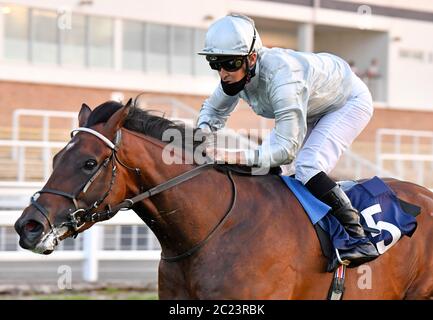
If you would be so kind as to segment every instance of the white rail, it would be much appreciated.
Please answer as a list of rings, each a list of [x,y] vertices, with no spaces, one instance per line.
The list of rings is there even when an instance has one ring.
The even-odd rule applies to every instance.
[[[16,141],[20,139],[20,125],[22,117],[31,117],[42,118],[43,123],[42,126],[42,141],[49,141],[49,135],[50,121],[52,118],[69,119],[71,123],[70,128],[72,129],[78,126],[78,112],[55,111],[51,110],[33,109],[17,109],[13,112],[12,127],[12,140]],[[15,160],[17,156],[17,151],[15,147],[12,151],[12,156]]]
[[[430,177],[433,173],[433,131],[425,131],[382,128],[377,130],[376,135],[376,162],[379,167],[383,168],[386,161],[392,161],[395,169],[404,178],[416,183],[423,185],[426,183],[426,175]],[[405,175],[408,170],[408,165],[404,165],[405,162],[411,162],[411,167],[414,171],[409,176]],[[426,164],[430,163],[430,170],[426,174]],[[391,148],[385,146],[385,137],[388,137],[387,145],[391,145]],[[403,145],[407,146],[403,151]],[[407,147],[411,149],[408,153]]]
[[[351,179],[361,179],[366,178],[372,175],[376,175],[380,177],[387,177],[400,178],[398,175],[383,168],[378,166],[374,163],[364,158],[360,155],[355,153],[348,149],[342,156],[342,161],[338,164],[337,170],[351,171]]]
[[[21,249],[14,251],[0,251],[0,261],[9,262],[16,262],[39,261],[43,262],[54,261],[81,261],[83,265],[83,279],[87,281],[98,281],[98,262],[112,260],[135,261],[147,261],[145,260],[159,261],[161,250],[102,250],[103,246],[101,234],[102,227],[113,225],[143,225],[144,223],[134,212],[129,210],[120,212],[114,217],[108,221],[102,222],[85,231],[83,235],[83,250],[56,251],[47,256],[37,254]],[[12,227],[21,214],[21,211],[0,211],[0,227]]]
[[[43,166],[43,180],[47,180],[51,172],[52,149],[60,149],[65,146],[65,142],[38,141],[14,140],[0,140],[0,146],[7,147],[11,147],[16,154],[14,159],[17,161],[17,177],[16,181],[21,182],[25,182],[25,161],[26,163],[25,150],[27,148],[40,148],[44,151],[42,152]]]

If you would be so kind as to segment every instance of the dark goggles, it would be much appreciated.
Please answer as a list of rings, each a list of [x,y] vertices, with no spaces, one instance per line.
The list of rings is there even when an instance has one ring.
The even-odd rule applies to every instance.
[[[243,65],[245,59],[246,58],[242,56],[230,57],[224,57],[222,60],[221,57],[213,56],[206,56],[207,61],[208,61],[211,68],[211,69],[219,71],[223,69],[229,72],[233,72],[239,70]]]

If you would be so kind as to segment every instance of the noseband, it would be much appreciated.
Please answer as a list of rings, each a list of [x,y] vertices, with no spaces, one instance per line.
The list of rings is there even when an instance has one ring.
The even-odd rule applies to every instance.
[[[127,169],[135,171],[137,175],[140,175],[140,169],[127,166],[118,159],[117,154],[118,146],[121,140],[121,130],[117,131],[114,143],[98,132],[92,129],[83,127],[75,129],[70,133],[72,138],[75,132],[87,132],[97,137],[101,140],[111,149],[111,153],[101,164],[94,174],[74,193],[68,193],[63,191],[47,188],[37,191],[31,198],[31,204],[44,216],[52,231],[54,229],[48,217],[48,210],[36,201],[41,193],[47,193],[62,196],[71,200],[74,206],[75,210],[70,209],[71,211],[68,216],[68,222],[62,223],[62,226],[67,226],[73,229],[76,236],[82,224],[89,221],[96,222],[95,217],[95,213],[90,213],[95,209],[104,201],[111,191],[117,174],[117,163],[119,163]],[[90,186],[101,173],[104,170],[109,167],[110,163],[112,167],[111,172],[111,179],[107,191],[89,207],[85,209],[78,206],[78,195],[82,193],[86,193]]]
[[[121,139],[121,129],[117,131],[114,143],[100,133],[90,128],[81,127],[71,131],[71,137],[73,137],[75,132],[86,132],[95,136],[101,140],[111,149],[111,153],[102,163],[94,174],[74,193],[69,193],[58,190],[48,188],[44,188],[36,192],[31,198],[31,204],[45,217],[52,232],[56,232],[49,218],[48,210],[36,201],[41,193],[47,193],[65,197],[73,202],[75,210],[70,209],[67,222],[63,222],[59,227],[66,226],[74,232],[73,236],[76,237],[86,222],[98,222],[107,220],[111,218],[120,210],[129,210],[134,204],[191,179],[214,165],[213,163],[206,163],[166,181],[130,199],[126,199],[122,202],[113,207],[107,204],[108,210],[100,212],[93,212],[104,201],[111,191],[114,184],[117,172],[117,162],[127,169],[134,171],[139,177],[141,174],[140,169],[127,166],[117,157],[117,153]],[[77,196],[82,192],[85,193],[102,171],[108,167],[110,162],[112,163],[112,171],[110,184],[106,192],[88,208],[79,208]],[[227,173],[232,185],[232,199],[230,208],[219,222],[210,232],[206,238],[184,253],[171,257],[165,257],[162,253],[160,258],[169,262],[174,262],[190,256],[199,250],[214,234],[217,230],[226,220],[234,208],[237,196],[237,191],[230,169]]]

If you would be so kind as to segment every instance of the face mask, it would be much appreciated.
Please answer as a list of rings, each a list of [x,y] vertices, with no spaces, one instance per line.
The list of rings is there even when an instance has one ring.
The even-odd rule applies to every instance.
[[[240,81],[232,83],[225,82],[221,80],[221,84],[224,92],[225,93],[230,96],[234,96],[244,89],[245,85],[249,82],[251,78],[255,76],[255,69],[256,65],[254,65],[252,69],[249,70],[248,74],[243,77]]]
[[[238,94],[239,92],[243,90],[247,82],[247,76],[244,76],[240,81],[232,83],[225,82],[221,80],[221,84],[224,92],[228,95],[230,96],[234,96]]]

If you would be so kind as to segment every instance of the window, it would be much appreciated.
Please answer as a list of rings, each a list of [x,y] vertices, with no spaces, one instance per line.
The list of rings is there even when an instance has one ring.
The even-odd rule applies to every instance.
[[[26,61],[28,58],[28,33],[29,29],[28,20],[28,9],[23,7],[15,6],[8,6],[9,12],[4,14],[4,32],[5,36],[4,51],[4,56],[6,59],[13,60]]]
[[[121,230],[121,237],[120,242],[122,251],[123,250],[132,250],[133,236],[133,227],[135,226],[129,226],[127,225],[123,226],[124,225],[120,226]]]
[[[112,19],[108,18],[96,17],[89,17],[89,27],[88,31],[89,43],[89,66],[94,67],[100,67],[109,68],[113,66],[113,23]]]
[[[56,250],[63,251],[78,251],[83,250],[83,238],[75,238],[77,239],[71,238],[67,238],[62,241],[59,244],[58,248],[56,248]]]
[[[132,70],[144,70],[144,24],[140,22],[130,21],[123,21],[123,69]]]
[[[60,30],[61,48],[61,65],[84,66],[86,63],[86,17],[83,15],[73,14],[71,18],[71,22],[72,24],[70,29],[66,28]]]
[[[151,250],[154,248],[149,247],[149,239],[148,232],[149,234],[150,230],[140,226],[138,230],[137,231],[137,249],[140,250]]]
[[[118,235],[120,232],[119,226],[103,226],[103,249],[106,250],[118,250],[120,249],[120,245],[118,239]]]
[[[156,237],[150,229],[146,226],[137,226],[137,249],[140,250],[161,250],[160,244],[159,243]]]
[[[155,24],[148,24],[146,27],[147,35],[146,68],[147,71],[152,73],[167,73],[168,71],[169,42],[168,31],[168,27],[166,26]]]
[[[72,13],[70,20],[71,28],[58,28],[58,13],[54,11],[18,6],[8,6],[8,10],[4,11],[4,58],[9,60],[30,61],[39,64],[59,64],[63,66],[71,66],[112,68],[114,64],[114,20],[110,18]],[[127,70],[137,70],[152,74],[175,74],[205,76],[218,75],[211,71],[204,57],[196,54],[204,45],[206,30],[194,28],[166,25],[129,20],[124,20],[122,24],[122,69]]]
[[[171,73],[176,74],[192,74],[193,48],[193,29],[189,28],[181,27],[172,27],[171,30]]]
[[[18,248],[18,236],[13,227],[8,227],[2,226],[4,227],[0,227],[0,251],[16,251]]]
[[[104,226],[103,228],[104,232],[103,237],[103,246],[102,246],[104,250],[160,250],[161,248],[158,241],[154,235],[148,227],[144,225],[135,225],[131,226],[123,225],[118,225],[116,226]]]
[[[56,12],[52,11],[33,9],[31,16],[31,30],[32,34],[31,57],[31,61],[35,63],[43,63],[56,64],[57,62],[57,22],[57,16]]]

